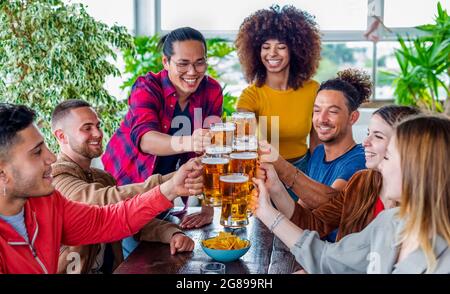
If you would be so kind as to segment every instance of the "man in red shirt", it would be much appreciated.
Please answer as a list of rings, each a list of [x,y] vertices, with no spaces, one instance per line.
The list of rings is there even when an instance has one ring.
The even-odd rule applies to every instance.
[[[180,168],[170,180],[145,193],[113,205],[101,207],[88,205],[68,200],[52,187],[51,165],[56,159],[46,146],[40,133],[33,123],[35,114],[32,110],[24,106],[1,103],[0,108],[0,273],[56,273],[60,246],[64,244],[70,246],[117,241],[134,234],[159,213],[173,206],[172,201],[179,195],[194,195],[202,191],[201,166],[197,160],[191,160]]]

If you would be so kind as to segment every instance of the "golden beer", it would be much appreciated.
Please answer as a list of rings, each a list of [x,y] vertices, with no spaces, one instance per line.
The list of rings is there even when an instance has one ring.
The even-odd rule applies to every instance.
[[[213,157],[204,157],[201,161],[204,166],[203,173],[203,181],[204,186],[203,190],[204,194],[204,203],[208,206],[221,206],[221,198],[220,186],[219,181],[220,175],[228,173],[229,162],[229,158]]]
[[[210,130],[212,134],[212,139],[211,144],[215,146],[225,147],[229,147],[232,148],[233,144],[235,127],[234,123],[227,122],[229,123],[216,123],[211,125]]]
[[[230,154],[230,173],[241,173],[245,174],[249,176],[249,183],[248,181],[249,188],[248,190],[249,192],[247,196],[248,201],[250,201],[252,196],[251,194],[253,190],[254,186],[251,178],[256,177],[258,161],[258,154],[255,152],[235,152]],[[248,214],[250,217],[251,213],[249,209]]]
[[[220,191],[222,195],[222,205],[220,224],[226,227],[240,228],[248,224],[248,217],[247,215],[248,203],[249,186],[248,182],[249,178],[247,175],[234,173],[220,176]]]
[[[240,173],[245,174],[249,176],[249,182],[256,176],[258,154],[255,152],[241,152],[237,153],[230,153],[230,173]]]
[[[256,141],[257,123],[256,118],[254,113],[250,112],[236,112],[232,114],[232,122],[236,124],[235,135],[236,141],[246,141],[244,142],[252,141]]]

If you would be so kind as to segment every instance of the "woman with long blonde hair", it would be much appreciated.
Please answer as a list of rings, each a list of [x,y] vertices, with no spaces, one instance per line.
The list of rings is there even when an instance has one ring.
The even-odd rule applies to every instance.
[[[306,272],[311,273],[450,273],[450,170],[448,166],[450,155],[448,151],[450,144],[450,118],[435,116],[417,116],[399,124],[389,144],[386,155],[379,167],[383,178],[382,195],[400,203],[400,207],[384,211],[361,232],[347,235],[337,243],[328,243],[321,240],[316,232],[300,229],[287,219],[272,206],[269,195],[262,180],[255,180],[259,190],[259,197],[252,203],[255,215],[267,225],[289,248]]]

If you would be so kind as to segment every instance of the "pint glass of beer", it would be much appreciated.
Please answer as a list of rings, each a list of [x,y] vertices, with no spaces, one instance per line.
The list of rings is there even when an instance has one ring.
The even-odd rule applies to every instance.
[[[204,157],[201,161],[204,166],[203,173],[203,181],[204,186],[203,190],[204,194],[204,204],[208,206],[220,206],[222,198],[221,196],[219,179],[220,175],[228,173],[229,163],[229,159],[221,157]]]
[[[214,146],[221,147],[227,147],[232,148],[233,144],[235,127],[235,124],[231,122],[226,122],[228,123],[215,123],[210,126],[210,130],[212,135],[212,140],[211,144]]]
[[[248,181],[249,188],[248,190],[249,192],[247,196],[248,201],[250,201],[252,196],[251,194],[253,190],[254,186],[252,182],[252,178],[256,176],[258,160],[258,154],[255,152],[235,152],[230,154],[230,173],[241,173],[249,176],[249,183]],[[247,215],[252,216],[251,211],[249,210]]]
[[[248,213],[247,215],[248,203],[249,186],[248,182],[249,178],[246,174],[233,173],[220,176],[220,191],[222,195],[222,207],[220,224],[226,227],[237,228],[245,227],[248,223]]]
[[[232,121],[236,126],[235,133],[235,137],[236,141],[241,142],[256,142],[257,128],[257,123],[256,118],[254,113],[250,112],[236,112],[232,114]]]

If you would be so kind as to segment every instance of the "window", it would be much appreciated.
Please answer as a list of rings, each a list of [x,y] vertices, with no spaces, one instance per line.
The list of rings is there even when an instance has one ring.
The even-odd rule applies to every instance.
[[[399,42],[379,42],[377,45],[377,68],[375,93],[375,97],[380,100],[388,100],[393,98],[394,93],[392,85],[393,77],[386,73],[391,72],[399,72],[399,66],[394,55],[395,49],[400,48]]]
[[[165,33],[180,26],[192,26],[202,31],[206,37],[223,37],[233,41],[243,19],[258,9],[267,8],[274,4],[282,5],[291,4],[314,15],[323,35],[323,46],[322,59],[315,80],[322,81],[335,76],[337,71],[349,67],[358,67],[364,69],[373,76],[375,87],[373,99],[389,100],[393,99],[392,77],[385,73],[398,71],[398,65],[393,52],[398,46],[396,40],[397,34],[413,36],[418,32],[413,27],[420,25],[433,22],[438,0],[342,0],[338,1],[322,0],[293,0],[289,1],[273,0],[250,0],[246,1],[238,0],[193,0],[189,1],[169,0],[154,0],[155,4],[156,22],[155,27],[158,33]],[[224,73],[221,77],[233,94],[240,94],[241,88],[246,87],[237,59],[233,57],[223,69]],[[371,25],[373,20],[372,15],[379,16],[387,27],[391,29],[392,33],[380,28],[377,34],[381,39],[376,43],[368,42],[364,36],[364,32]],[[450,12],[450,0],[439,0],[443,8]]]
[[[320,0],[311,1],[307,0],[285,1],[263,0],[230,0],[226,1],[220,0],[192,0],[188,1],[170,0],[160,1],[161,7],[161,31],[169,31],[182,26],[190,26],[203,31],[237,31],[244,18],[259,9],[268,8],[273,4],[277,4],[281,6],[289,4],[293,5],[307,11],[316,17],[318,23],[322,30],[365,30],[367,21],[367,2],[359,0],[342,0],[338,1]]]
[[[103,22],[110,26],[114,25],[114,24],[126,27],[130,32],[134,32],[134,1],[132,0],[67,0],[64,2],[71,3],[82,3],[86,7],[86,11],[94,18]]]
[[[412,27],[432,22],[437,10],[437,3],[440,2],[443,8],[450,12],[450,0],[400,0],[384,0],[384,22],[387,27],[398,28],[405,28]]]
[[[348,68],[356,68],[364,70],[369,74],[372,75],[373,53],[373,44],[370,42],[325,42],[322,46],[322,58],[320,62],[319,68],[314,78],[317,82],[322,82],[335,77],[338,71]]]

